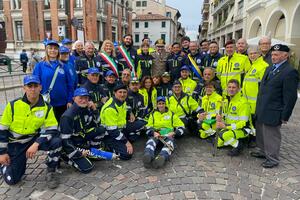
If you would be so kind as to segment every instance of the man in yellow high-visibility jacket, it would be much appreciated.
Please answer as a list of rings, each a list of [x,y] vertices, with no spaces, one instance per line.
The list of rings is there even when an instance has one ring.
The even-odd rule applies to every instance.
[[[250,107],[246,99],[242,95],[239,91],[240,91],[240,86],[238,81],[234,79],[228,81],[227,93],[229,97],[227,105],[224,105],[223,112],[224,117],[218,114],[216,118],[217,122],[216,127],[222,130],[216,134],[219,134],[218,141],[218,147],[226,146],[229,145],[233,147],[231,151],[228,152],[228,155],[235,156],[239,155],[242,150],[242,143],[241,139],[246,138],[251,131],[253,127],[251,123],[250,114]]]
[[[59,133],[56,128],[58,124],[54,115],[52,106],[44,101],[42,96],[40,95],[41,87],[40,81],[38,77],[34,75],[28,75],[24,77],[24,88],[25,95],[21,98],[14,100],[7,104],[0,122],[0,172],[5,182],[9,185],[15,185],[20,181],[25,172],[27,159],[31,159],[35,157],[38,150],[49,151],[46,163],[47,165],[47,183],[49,188],[52,189],[56,188],[58,184],[56,173],[60,156],[61,146],[61,141]],[[39,131],[42,127],[44,131]]]
[[[217,76],[221,82],[221,85],[224,93],[225,90],[227,86],[228,81],[232,79],[236,79],[242,86],[243,79],[243,75],[250,69],[251,65],[249,60],[247,56],[240,54],[235,52],[235,44],[233,40],[228,40],[225,45],[226,55],[223,57],[219,59],[217,66],[216,72]]]
[[[247,100],[250,106],[251,110],[251,115],[253,124],[255,124],[254,120],[254,116],[256,108],[256,102],[259,89],[259,85],[262,79],[266,69],[269,65],[266,61],[265,63],[263,56],[261,56],[260,52],[257,46],[251,46],[248,48],[248,52],[249,58],[252,64],[250,69],[249,70],[245,75],[242,89],[242,92],[244,96]],[[255,135],[250,135],[250,140],[249,147],[255,147]]]

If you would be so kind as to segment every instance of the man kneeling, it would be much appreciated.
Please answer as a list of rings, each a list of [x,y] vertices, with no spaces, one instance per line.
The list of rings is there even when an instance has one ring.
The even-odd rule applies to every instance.
[[[83,173],[87,173],[91,171],[94,167],[93,163],[88,159],[95,157],[88,155],[88,149],[92,148],[96,149],[100,149],[101,140],[103,139],[105,131],[103,127],[98,127],[99,119],[99,112],[96,107],[94,103],[89,102],[89,95],[88,91],[84,88],[77,88],[74,93],[74,103],[62,116],[60,125],[63,148],[63,152],[62,157],[66,162],[74,167]]]
[[[25,95],[21,98],[14,100],[7,104],[0,123],[0,166],[1,173],[5,182],[10,185],[18,184],[25,172],[27,159],[33,159],[38,150],[49,151],[46,163],[47,165],[47,183],[49,188],[52,189],[56,188],[58,184],[55,174],[58,164],[59,156],[60,158],[61,142],[57,129],[57,122],[52,108],[48,103],[44,102],[43,98],[40,94],[41,88],[39,77],[32,75],[24,76],[24,87]],[[39,132],[42,126],[44,130]]]
[[[166,98],[161,96],[157,98],[157,110],[154,110],[150,115],[147,125],[147,129],[146,134],[151,138],[147,141],[144,154],[143,161],[145,168],[149,168],[152,162],[153,168],[159,168],[164,166],[166,160],[168,160],[170,156],[174,149],[174,136],[179,136],[183,135],[184,131],[184,125],[180,118],[172,112],[166,107]],[[163,143],[163,147],[158,156],[155,159],[155,150],[159,142]]]

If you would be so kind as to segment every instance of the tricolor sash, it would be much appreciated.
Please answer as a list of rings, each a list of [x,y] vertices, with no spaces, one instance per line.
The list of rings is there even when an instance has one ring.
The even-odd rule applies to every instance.
[[[123,45],[120,45],[118,48],[118,49],[122,55],[125,60],[131,71],[131,76],[133,77],[137,77],[137,75],[135,71],[135,67],[134,63],[131,58],[130,55]]]
[[[188,57],[191,63],[191,66],[192,70],[196,76],[200,79],[202,79],[202,73],[199,68],[195,61],[194,60],[191,56],[192,55],[188,54]]]
[[[102,51],[103,52],[99,52],[101,53],[99,54],[104,61],[109,65],[111,69],[115,74],[117,78],[119,77],[118,74],[118,67],[115,61],[106,53]]]

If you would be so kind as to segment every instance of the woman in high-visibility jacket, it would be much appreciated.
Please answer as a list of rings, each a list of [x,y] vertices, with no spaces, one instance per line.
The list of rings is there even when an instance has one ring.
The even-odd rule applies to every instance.
[[[140,87],[139,92],[144,98],[144,104],[146,108],[146,114],[149,114],[152,110],[156,108],[156,104],[157,92],[156,88],[153,85],[153,81],[151,77],[149,76],[144,76],[141,82],[141,89]]]

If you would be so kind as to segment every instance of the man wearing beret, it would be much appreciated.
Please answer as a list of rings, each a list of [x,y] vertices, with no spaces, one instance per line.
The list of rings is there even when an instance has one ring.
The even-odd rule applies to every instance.
[[[261,82],[257,100],[256,113],[256,121],[257,151],[251,152],[251,156],[261,158],[266,160],[261,164],[265,168],[273,168],[279,164],[279,153],[281,141],[281,131],[280,133],[281,124],[286,124],[290,117],[297,99],[297,88],[299,79],[297,70],[292,67],[288,62],[289,53],[289,49],[286,45],[276,44],[271,48],[272,64],[266,70]]]

